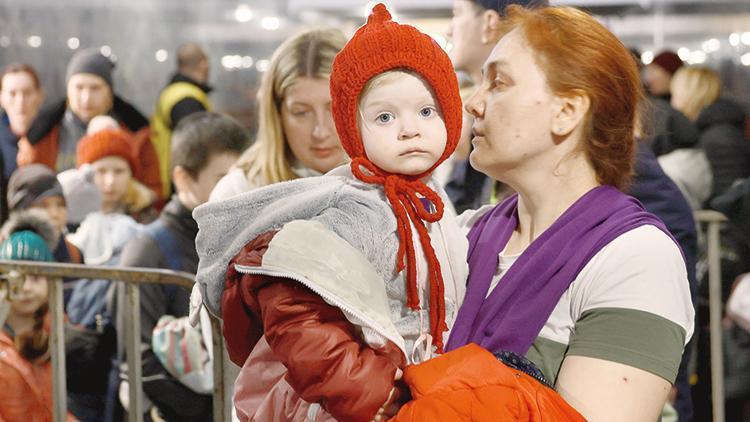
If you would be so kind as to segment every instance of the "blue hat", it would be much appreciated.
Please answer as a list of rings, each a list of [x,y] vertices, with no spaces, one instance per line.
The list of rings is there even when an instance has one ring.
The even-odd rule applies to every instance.
[[[507,7],[514,4],[530,9],[536,7],[549,5],[549,0],[474,0],[475,3],[485,9],[494,10],[503,16]]]
[[[12,233],[9,238],[0,244],[0,259],[51,262],[54,260],[52,253],[43,238],[33,231],[27,230]]]

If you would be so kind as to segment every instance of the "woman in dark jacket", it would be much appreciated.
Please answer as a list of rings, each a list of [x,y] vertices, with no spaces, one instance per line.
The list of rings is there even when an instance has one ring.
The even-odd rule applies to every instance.
[[[719,99],[703,109],[696,123],[701,133],[699,144],[704,148],[713,172],[713,197],[723,194],[736,180],[750,177],[750,142],[744,137],[744,128],[746,116],[746,112],[739,104],[727,99]]]
[[[727,190],[735,180],[750,176],[750,142],[745,138],[744,131],[746,113],[740,105],[730,100],[721,98],[721,79],[715,71],[702,67],[689,67],[678,70],[672,81],[672,105],[695,123],[700,132],[699,145],[704,149],[713,174],[713,187],[711,197],[719,196]]]

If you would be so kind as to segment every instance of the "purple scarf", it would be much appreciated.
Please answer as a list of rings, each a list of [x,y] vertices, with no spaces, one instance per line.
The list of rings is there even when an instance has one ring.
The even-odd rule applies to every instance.
[[[479,219],[468,233],[469,246],[468,255],[469,272],[466,295],[449,338],[446,351],[452,350],[471,342],[476,343],[493,352],[508,350],[524,356],[538,335],[565,291],[592,257],[618,236],[642,225],[654,225],[673,238],[660,219],[645,211],[637,200],[610,186],[600,186],[586,193],[558,218],[555,223],[530,244],[503,276],[500,282],[485,300],[486,295],[498,264],[498,255],[504,248],[518,224],[517,195],[510,197]]]

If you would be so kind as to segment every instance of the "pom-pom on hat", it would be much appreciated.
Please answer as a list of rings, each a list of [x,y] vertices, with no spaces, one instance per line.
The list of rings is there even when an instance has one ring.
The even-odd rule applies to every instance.
[[[414,27],[393,22],[387,8],[382,3],[375,6],[365,25],[359,28],[347,44],[335,57],[330,78],[333,117],[342,146],[352,159],[351,168],[354,176],[367,183],[383,185],[385,194],[395,214],[399,239],[397,271],[406,270],[407,305],[414,310],[420,309],[419,291],[416,278],[417,258],[412,237],[412,223],[417,231],[428,266],[430,330],[438,352],[442,354],[443,334],[447,329],[445,318],[444,287],[441,270],[425,222],[434,223],[442,218],[444,204],[439,195],[421,181],[454,152],[460,136],[462,121],[462,106],[457,79],[452,63],[445,51],[431,38]],[[367,158],[358,125],[358,108],[361,93],[368,81],[378,75],[391,70],[406,70],[416,73],[430,86],[440,108],[447,134],[445,151],[433,166],[422,174],[411,176],[389,173],[377,167]],[[424,205],[422,200],[428,200],[434,207]]]
[[[92,163],[102,158],[110,156],[115,156],[120,157],[126,160],[130,166],[131,172],[135,172],[137,165],[133,150],[133,147],[128,133],[120,129],[105,129],[83,137],[79,142],[77,149],[77,168],[87,163]]]

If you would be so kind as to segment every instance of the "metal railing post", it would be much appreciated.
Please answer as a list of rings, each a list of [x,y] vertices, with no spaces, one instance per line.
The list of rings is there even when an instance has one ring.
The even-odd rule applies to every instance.
[[[710,346],[711,366],[711,375],[713,422],[725,422],[723,344],[722,340],[723,330],[722,323],[723,313],[720,245],[720,231],[722,222],[726,221],[726,217],[719,212],[703,210],[695,213],[696,221],[707,224],[707,240],[709,299]]]
[[[49,348],[51,356],[53,393],[53,420],[56,422],[65,422],[67,414],[66,371],[65,356],[64,333],[63,285],[62,279],[48,280],[48,298],[49,310],[51,317],[51,328]]]
[[[141,421],[143,417],[140,309],[140,284],[153,284],[176,285],[189,291],[194,283],[194,275],[187,273],[161,269],[108,267],[71,264],[0,260],[0,273],[8,274],[8,278],[23,277],[28,274],[48,277],[49,304],[52,323],[50,342],[53,384],[53,417],[55,422],[64,422],[67,417],[63,297],[62,277],[74,278],[105,279],[126,283],[125,313],[131,317],[125,327],[126,341],[126,360],[128,364],[129,402],[128,421]],[[211,325],[213,342],[214,400],[214,422],[230,421],[231,417],[226,404],[224,385],[224,347],[220,321],[211,315]]]
[[[210,315],[212,333],[213,353],[213,373],[214,377],[213,400],[213,409],[214,421],[231,421],[230,407],[226,405],[227,398],[224,386],[224,344],[220,320],[212,315]]]
[[[140,290],[138,284],[126,283],[125,314],[131,316],[128,320],[126,326],[126,355],[129,393],[128,422],[140,422],[143,416],[142,401],[142,373],[141,350],[140,305]]]

